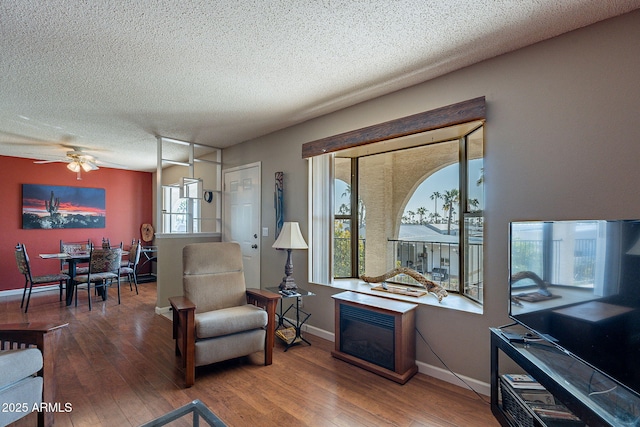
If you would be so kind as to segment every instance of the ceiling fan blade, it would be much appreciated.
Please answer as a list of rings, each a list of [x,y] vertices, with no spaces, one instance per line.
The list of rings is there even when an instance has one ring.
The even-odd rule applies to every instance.
[[[35,164],[43,164],[52,163],[61,162],[65,162],[65,160],[41,160],[37,161],[34,161]]]
[[[97,170],[100,168],[92,161],[84,160],[86,161],[82,162],[90,167],[90,170]]]

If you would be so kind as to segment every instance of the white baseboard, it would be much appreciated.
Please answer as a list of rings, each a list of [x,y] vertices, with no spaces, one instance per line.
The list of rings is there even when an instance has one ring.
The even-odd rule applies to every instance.
[[[310,325],[309,325],[304,324],[302,328],[302,331],[310,333],[312,335],[322,338],[331,342],[335,342],[335,334],[315,327]]]
[[[468,377],[459,374],[455,374],[445,369],[431,365],[418,361],[416,361],[420,373],[422,373],[449,383],[466,389],[471,389],[482,395],[490,396],[490,384]]]
[[[155,313],[159,315],[163,315],[168,317],[172,317],[167,315],[169,315],[171,311],[171,307],[170,306],[162,307],[157,307],[156,305],[155,309]]]
[[[51,291],[56,290],[54,291],[59,291],[59,285],[54,285],[38,286],[32,288],[32,295],[39,292]],[[0,291],[0,298],[18,295],[22,295],[24,291],[24,287],[20,289],[16,289],[6,290]]]
[[[468,389],[471,388],[478,393],[486,396],[490,396],[490,384],[468,377],[450,372],[449,370],[444,369],[418,361],[416,361],[419,372],[460,387]],[[335,342],[335,334],[309,325],[303,325],[303,331],[310,333],[309,334],[314,335],[332,342]]]

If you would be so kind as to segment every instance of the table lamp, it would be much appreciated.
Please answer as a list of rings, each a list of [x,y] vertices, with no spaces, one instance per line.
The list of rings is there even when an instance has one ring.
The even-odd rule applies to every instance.
[[[272,247],[278,249],[286,249],[288,254],[285,266],[285,276],[279,286],[279,290],[284,290],[297,289],[297,286],[293,277],[292,278],[293,266],[291,259],[291,253],[292,249],[307,249],[308,247],[300,231],[299,224],[296,222],[284,222],[279,235]]]

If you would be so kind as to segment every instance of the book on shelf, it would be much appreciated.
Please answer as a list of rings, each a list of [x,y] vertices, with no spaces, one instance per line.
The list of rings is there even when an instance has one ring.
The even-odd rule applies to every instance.
[[[534,379],[534,378],[527,374],[503,374],[502,377],[505,382],[510,386],[515,389],[526,389],[545,390],[543,386]]]
[[[551,393],[545,390],[533,389],[518,389],[517,393],[526,403],[531,404],[553,405],[556,404],[555,399]]]
[[[563,405],[545,405],[539,406],[533,405],[531,408],[537,415],[544,419],[553,420],[559,420],[580,421],[580,419],[572,413]]]

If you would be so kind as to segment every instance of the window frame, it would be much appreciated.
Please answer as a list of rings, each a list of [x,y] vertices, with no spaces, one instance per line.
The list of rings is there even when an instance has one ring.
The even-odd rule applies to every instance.
[[[465,293],[468,276],[466,255],[469,237],[465,223],[470,218],[483,217],[483,210],[471,211],[468,198],[469,190],[468,172],[470,159],[467,155],[467,147],[469,143],[469,135],[480,129],[484,125],[480,125],[458,139],[458,189],[457,203],[455,204],[459,234],[456,245],[458,253],[456,265],[459,267],[457,273],[458,279],[457,289],[446,288],[451,291],[468,296],[473,299],[478,300]],[[347,184],[351,187],[350,196],[351,209],[349,214],[338,214],[334,212],[334,220],[345,220],[350,221],[350,235],[351,275],[347,277],[338,276],[333,279],[355,278],[359,277],[361,271],[359,263],[360,258],[359,243],[359,231],[361,227],[360,219],[358,214],[359,210],[352,207],[357,205],[357,201],[360,197],[359,161],[367,156],[351,158],[351,181]],[[453,141],[441,141],[439,142],[422,144],[426,146],[451,142]],[[453,255],[449,254],[447,258],[449,266]]]
[[[344,150],[363,147],[374,143],[430,131],[446,130],[454,126],[471,124],[474,129],[463,133],[467,136],[485,124],[485,117],[486,105],[484,96],[432,110],[347,132],[303,144],[302,151],[302,157],[310,160],[309,175],[313,176],[314,157],[322,156]],[[320,272],[314,271],[314,251],[325,253],[329,252],[333,257],[332,250],[322,246],[328,244],[333,248],[333,238],[326,239],[326,229],[323,235],[313,236],[315,227],[311,226],[310,231],[312,244],[309,251],[309,280],[315,283],[323,283],[313,279],[320,277],[330,281],[329,286],[333,279],[333,272]],[[317,208],[323,204],[322,200],[316,199],[317,195],[313,191],[314,185],[310,181],[309,221],[313,226],[314,218],[320,218],[327,215],[318,212]],[[459,220],[462,228],[466,218],[481,215],[482,211],[470,212],[466,193],[460,195],[459,208],[460,215]],[[466,152],[462,152],[460,160],[461,166],[461,186],[467,186],[467,171]],[[331,184],[330,200],[324,200],[326,205],[331,207],[329,211],[333,214],[333,184]],[[356,247],[352,254],[356,262],[352,263],[352,269],[357,267],[357,239],[352,239],[352,244],[356,241]],[[466,279],[461,272],[460,288],[463,289]],[[357,191],[352,191],[352,199],[357,200]],[[331,215],[331,229],[333,231],[333,215]],[[352,201],[352,214],[356,211]],[[461,238],[460,247],[464,246]],[[477,121],[481,126],[474,125]],[[465,259],[460,255],[460,261]]]

